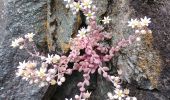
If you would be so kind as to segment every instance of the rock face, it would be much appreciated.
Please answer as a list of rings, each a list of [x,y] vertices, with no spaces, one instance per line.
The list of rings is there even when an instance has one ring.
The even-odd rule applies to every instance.
[[[21,50],[16,49],[12,49],[10,46],[11,41],[18,36],[22,36],[28,32],[32,32],[36,33],[36,41],[38,48],[43,48],[44,51],[47,51],[48,46],[48,52],[67,52],[69,48],[68,42],[70,38],[74,36],[79,28],[85,25],[84,19],[81,13],[77,15],[73,16],[69,10],[65,8],[63,0],[3,0],[5,1],[0,0],[0,8],[2,8],[1,12],[5,11],[4,17],[0,19],[0,91],[0,100],[48,100],[64,100],[65,97],[74,97],[78,90],[76,86],[76,83],[81,80],[81,75],[77,73],[67,77],[67,81],[60,87],[56,86],[52,86],[41,88],[35,85],[30,85],[26,82],[19,78],[15,78],[15,71],[19,61],[23,61],[25,59],[30,59],[27,53]],[[128,84],[124,84],[124,87],[130,88],[131,92],[129,93],[133,96],[137,96],[138,100],[170,100],[170,69],[168,65],[170,64],[170,36],[169,32],[170,24],[169,19],[170,21],[170,1],[166,0],[94,0],[94,4],[99,8],[97,14],[101,19],[105,16],[110,16],[112,19],[111,24],[107,27],[108,31],[113,33],[113,37],[112,42],[114,43],[120,39],[122,34],[128,36],[132,31],[127,25],[127,21],[131,18],[140,18],[146,16],[151,18],[152,23],[149,27],[153,30],[153,34],[149,34],[142,37],[142,42],[140,42],[140,46],[136,45],[132,45],[121,52],[112,62],[114,67],[122,69],[124,73],[122,77]],[[93,91],[92,95],[91,100],[106,100],[106,95],[108,91],[112,91],[112,85],[100,76],[96,74],[92,76],[92,84],[87,88],[92,91]],[[109,72],[113,73],[114,69]]]
[[[7,13],[3,14],[1,10],[1,15],[4,15],[3,19],[0,20],[1,27],[4,27],[0,31],[1,38],[0,43],[0,100],[40,100],[43,96],[43,95],[47,88],[39,88],[38,86],[34,85],[29,85],[28,82],[23,81],[21,78],[17,78],[15,74],[18,64],[19,61],[23,61],[25,59],[29,59],[29,58],[28,54],[24,51],[16,49],[14,49],[10,46],[13,39],[19,36],[22,36],[28,32],[33,32],[37,33],[39,43],[41,43],[42,42],[45,35],[46,30],[44,26],[44,24],[46,20],[46,1],[40,0],[41,1],[36,0],[32,1],[28,0],[3,0],[5,1],[0,0],[0,7]]]

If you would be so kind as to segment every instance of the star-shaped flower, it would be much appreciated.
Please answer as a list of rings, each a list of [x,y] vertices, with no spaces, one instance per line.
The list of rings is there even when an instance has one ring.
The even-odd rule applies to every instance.
[[[131,21],[128,21],[128,26],[133,27],[131,28],[136,28],[134,27],[139,26],[140,22],[136,19],[131,19]]]
[[[108,15],[106,18],[105,16],[103,20],[102,20],[104,24],[109,24],[111,20]]]
[[[25,35],[25,39],[26,37],[31,43],[33,40],[33,38],[35,34],[33,33],[29,33]]]
[[[84,37],[87,32],[87,31],[84,27],[79,30],[78,31],[79,34],[76,36],[80,37]]]
[[[150,19],[152,18],[147,18],[146,16],[143,18],[141,18],[141,22],[140,22],[142,26],[148,26],[149,24],[150,23],[151,23]]]

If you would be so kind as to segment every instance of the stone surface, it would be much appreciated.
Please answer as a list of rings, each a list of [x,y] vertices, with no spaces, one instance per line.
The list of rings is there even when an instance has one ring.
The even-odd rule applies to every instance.
[[[40,100],[42,97],[47,88],[40,88],[36,85],[31,85],[27,83],[29,82],[24,81],[20,78],[17,78],[15,74],[17,67],[19,61],[23,61],[25,59],[30,59],[28,55],[25,51],[16,49],[14,49],[10,46],[12,40],[19,36],[22,36],[28,32],[32,32],[36,33],[37,39],[40,43],[42,42],[45,35],[46,34],[44,34],[46,30],[44,26],[44,25],[46,18],[46,2],[42,0],[36,0],[32,1],[28,0],[3,0],[5,1],[0,0],[0,7],[5,11],[5,15],[1,13],[4,17],[0,21],[0,26],[2,27],[0,31],[1,38],[0,43],[0,100]]]
[[[12,49],[10,46],[11,41],[15,38],[23,35],[28,32],[36,32],[36,42],[39,48],[43,48],[43,50],[47,50],[47,46],[50,53],[51,52],[67,52],[69,48],[69,44],[68,43],[70,38],[75,36],[79,28],[85,25],[84,18],[80,12],[77,16],[73,16],[69,10],[65,8],[63,0],[4,0],[4,6],[1,0],[0,1],[0,9],[1,7],[0,13],[3,13],[3,10],[6,10],[6,16],[0,19],[0,91],[0,99],[5,100],[52,100],[64,100],[65,97],[73,97],[78,91],[76,83],[82,79],[80,74],[75,73],[71,76],[67,76],[67,81],[61,87],[55,86],[40,88],[35,85],[30,85],[26,82],[20,79],[15,77],[15,71],[19,61],[23,61],[23,58],[27,59],[31,59],[25,52],[17,49]],[[140,100],[170,100],[170,70],[169,66],[170,62],[170,36],[169,32],[170,24],[169,20],[170,20],[170,0],[94,0],[94,2],[99,9],[96,15],[99,15],[99,19],[109,15],[112,19],[111,24],[106,28],[108,31],[113,33],[113,37],[112,41],[114,47],[114,43],[120,39],[123,34],[126,38],[132,31],[127,25],[127,21],[131,18],[140,18],[146,16],[150,17],[152,19],[152,23],[149,27],[153,30],[153,34],[149,34],[143,37],[142,38],[143,42],[140,42],[141,46],[134,45],[120,52],[118,56],[113,59],[113,65],[109,67],[114,67],[122,69],[124,73],[122,77],[127,84],[123,85],[131,89],[130,95],[135,96]],[[90,100],[103,100],[107,99],[106,94],[108,91],[112,91],[112,85],[100,76],[96,74],[92,76],[92,84],[87,88],[91,91],[93,91],[92,96]],[[115,72],[112,69],[110,73]]]

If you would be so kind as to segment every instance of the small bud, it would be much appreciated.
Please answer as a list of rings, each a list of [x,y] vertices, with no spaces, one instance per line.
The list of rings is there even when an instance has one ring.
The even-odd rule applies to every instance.
[[[65,77],[63,77],[59,80],[62,82],[65,82],[66,78],[65,80]]]
[[[48,77],[47,76],[46,81],[50,82],[48,81],[51,81],[51,79],[52,78]]]
[[[152,34],[152,30],[148,30],[148,33],[151,34]]]
[[[136,41],[140,42],[138,41],[141,41],[141,39],[142,38],[138,37],[137,36]]]
[[[141,30],[141,34],[146,34],[146,31],[145,30]]]
[[[56,83],[60,86],[63,84],[61,83],[63,82],[59,81]]]
[[[105,77],[105,78],[109,75],[106,73],[107,72],[103,73],[103,77]]]
[[[51,80],[50,84],[51,82],[51,85],[55,85],[56,84],[56,80],[52,79],[54,80]]]
[[[108,92],[107,94],[109,98],[113,96],[111,92]]]
[[[79,99],[79,95],[75,95],[75,99]]]
[[[137,35],[140,31],[139,30],[135,30],[135,32]]]

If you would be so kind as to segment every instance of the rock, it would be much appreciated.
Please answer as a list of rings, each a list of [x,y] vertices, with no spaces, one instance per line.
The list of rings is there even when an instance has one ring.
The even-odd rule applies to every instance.
[[[44,26],[44,24],[46,20],[46,1],[40,0],[36,0],[32,1],[28,0],[3,0],[5,1],[0,0],[0,7],[6,12],[5,15],[1,13],[4,17],[3,20],[0,20],[1,27],[3,28],[0,32],[1,36],[0,45],[0,99],[3,100],[32,100],[38,100],[42,98],[47,88],[48,87],[42,88],[40,88],[36,85],[31,85],[27,82],[21,79],[16,77],[15,73],[17,69],[18,63],[26,59],[30,59],[28,55],[25,51],[16,49],[14,49],[10,46],[13,39],[14,39],[19,36],[23,36],[25,34],[29,32],[33,32],[36,33],[37,41],[40,43],[44,41],[43,39],[45,36],[46,29]]]
[[[48,23],[47,27],[48,31],[47,37],[49,48],[52,51],[56,51],[54,50],[65,52],[65,53],[67,52],[69,48],[69,44],[70,38],[72,38],[77,32],[78,28],[80,28],[81,22],[82,22],[79,14],[77,15],[73,15],[71,11],[65,7],[64,1],[62,0],[49,0],[48,7],[49,7],[48,10],[47,23]]]

